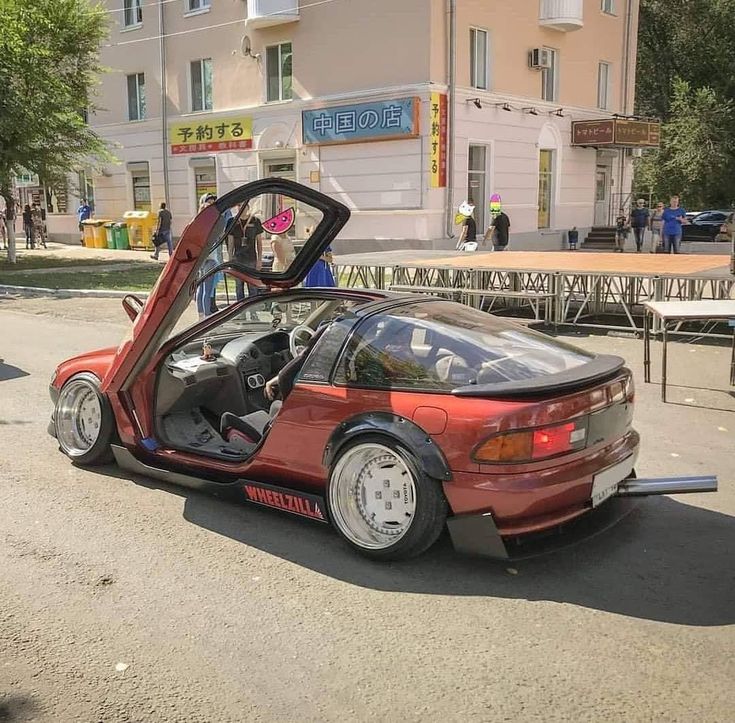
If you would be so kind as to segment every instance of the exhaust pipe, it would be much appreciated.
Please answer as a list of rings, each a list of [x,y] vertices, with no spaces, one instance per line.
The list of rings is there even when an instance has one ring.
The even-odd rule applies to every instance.
[[[692,493],[716,492],[718,488],[717,476],[703,476],[701,477],[659,478],[643,479],[626,479],[621,482],[617,494],[624,497]]]

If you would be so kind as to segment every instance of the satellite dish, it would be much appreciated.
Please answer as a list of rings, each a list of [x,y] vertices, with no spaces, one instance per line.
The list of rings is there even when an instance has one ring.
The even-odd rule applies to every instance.
[[[241,41],[241,53],[243,57],[249,57],[257,59],[259,58],[259,54],[253,54],[252,49],[250,37],[247,35],[243,35]]]

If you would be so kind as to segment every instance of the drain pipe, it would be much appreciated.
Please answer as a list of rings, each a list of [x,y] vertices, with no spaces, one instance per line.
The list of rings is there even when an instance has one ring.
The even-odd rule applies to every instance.
[[[632,28],[632,11],[636,0],[626,0],[626,14],[623,47],[622,68],[623,72],[622,79],[622,94],[623,94],[621,107],[623,116],[630,115],[629,101],[630,75],[631,66],[630,61],[631,34]],[[628,151],[624,148],[620,148],[619,188],[620,200],[618,207],[622,206],[625,200],[623,192],[625,173],[625,162]],[[617,213],[616,209],[613,210]]]
[[[455,87],[456,65],[456,0],[448,0],[448,13],[449,17],[448,28],[447,82],[448,103],[447,176],[445,226],[447,238],[452,239],[454,230],[453,219],[454,195],[454,167],[455,145]]]
[[[167,89],[166,66],[165,28],[164,7],[164,3],[168,0],[159,0],[159,42],[161,85],[161,132],[164,190],[164,200],[170,207],[169,190],[169,171],[167,137]]]

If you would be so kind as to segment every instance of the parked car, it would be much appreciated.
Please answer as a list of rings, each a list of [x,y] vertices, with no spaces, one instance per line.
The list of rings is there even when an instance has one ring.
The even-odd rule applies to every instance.
[[[682,240],[690,242],[693,241],[716,241],[720,232],[721,227],[726,221],[731,212],[724,210],[710,210],[698,214],[689,220],[689,223],[682,226]]]
[[[634,394],[632,374],[620,357],[594,354],[485,312],[442,299],[378,290],[297,287],[349,219],[349,209],[320,193],[284,179],[263,179],[234,190],[200,212],[186,230],[145,304],[129,295],[122,303],[133,325],[120,346],[89,352],[59,364],[49,387],[54,405],[50,428],[62,452],[80,466],[114,461],[130,472],[284,511],[332,526],[354,551],[379,560],[416,556],[433,544],[447,525],[457,550],[507,559],[531,534],[555,532],[577,518],[592,519],[615,506],[614,497],[716,489],[696,478],[661,481],[634,478],[640,438],[632,425]],[[262,207],[272,207],[274,199],[289,198],[297,236],[310,235],[287,270],[276,274],[232,261],[212,268],[204,264],[225,237],[223,213],[266,194]],[[233,304],[199,321],[190,303],[198,284],[220,271],[264,286],[265,293]],[[279,389],[281,400],[270,402]]]

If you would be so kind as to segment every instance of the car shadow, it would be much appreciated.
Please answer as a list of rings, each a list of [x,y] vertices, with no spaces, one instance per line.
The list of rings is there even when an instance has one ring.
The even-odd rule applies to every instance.
[[[5,723],[21,723],[21,721],[26,721],[37,720],[37,715],[40,709],[34,699],[28,696],[20,695],[6,694],[0,698],[0,722]]]
[[[0,382],[21,378],[29,376],[29,373],[17,367],[6,363],[0,359]]]
[[[554,553],[519,562],[502,562],[462,556],[454,551],[446,534],[424,556],[400,563],[377,563],[361,557],[345,546],[330,527],[252,505],[237,504],[107,467],[99,471],[153,489],[166,490],[185,498],[184,518],[193,524],[246,545],[349,584],[382,591],[451,596],[468,596],[565,603],[642,619],[695,626],[721,626],[735,623],[735,575],[730,554],[735,547],[735,517],[683,503],[668,497],[643,499],[633,512],[615,526],[594,537]]]

